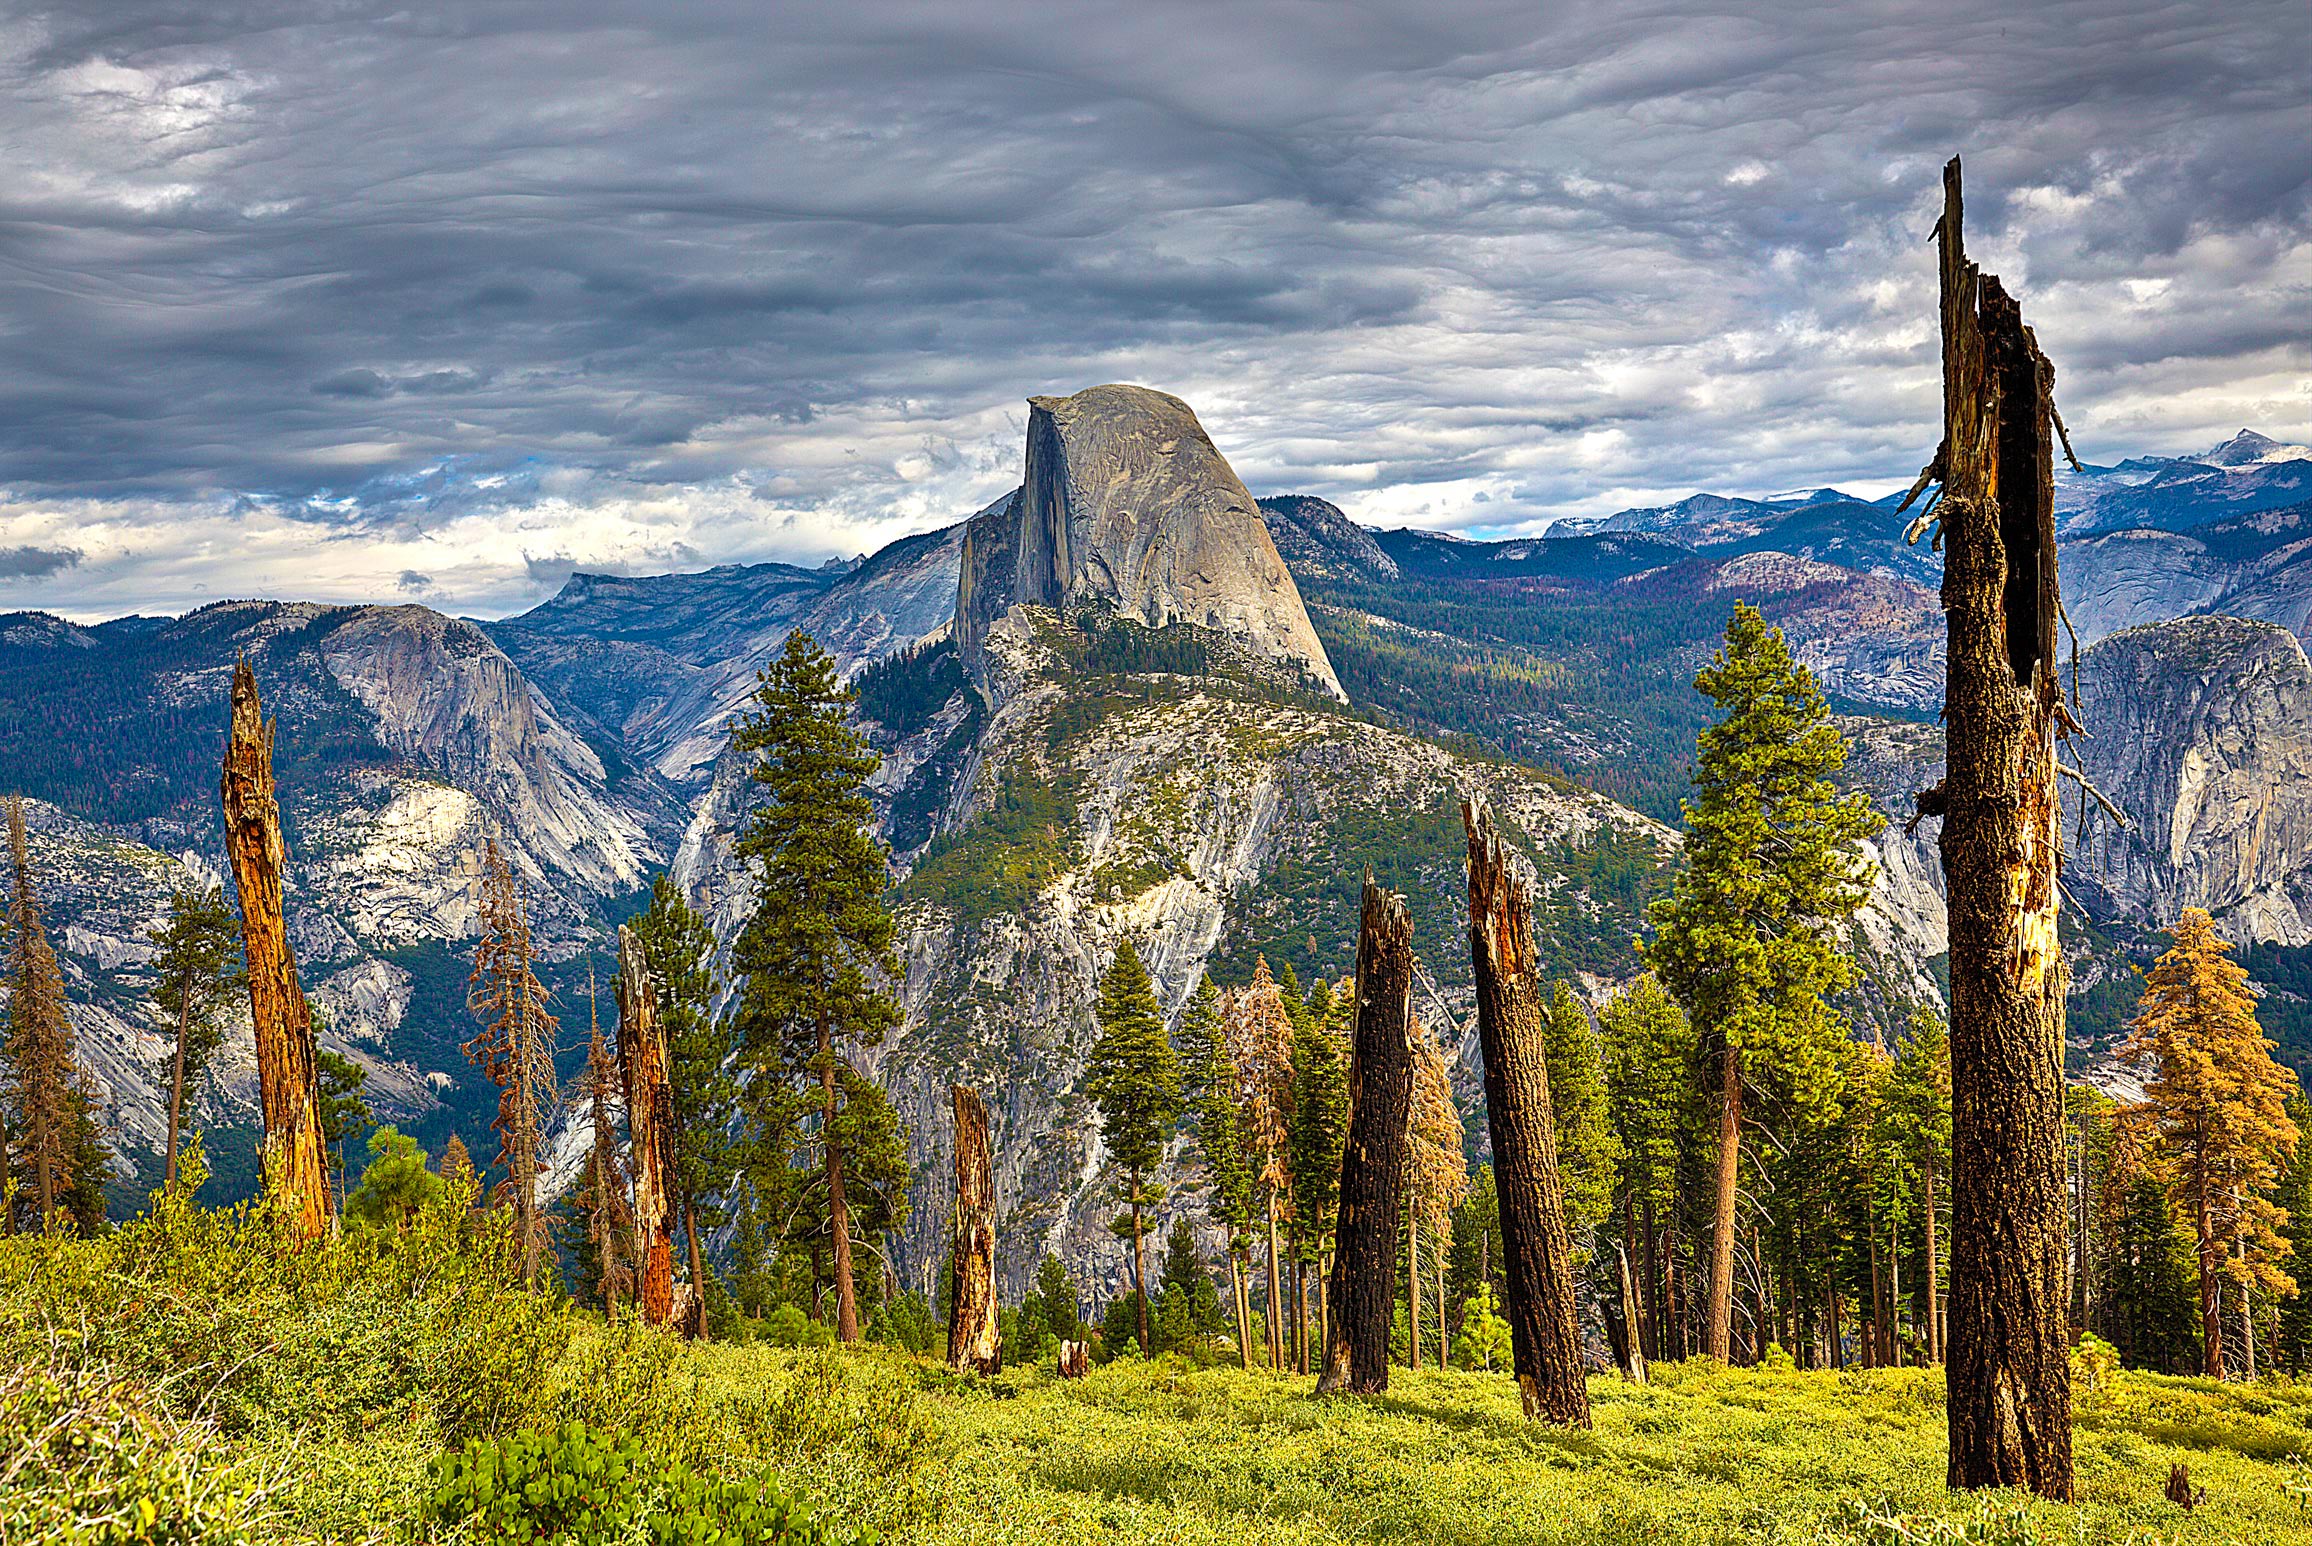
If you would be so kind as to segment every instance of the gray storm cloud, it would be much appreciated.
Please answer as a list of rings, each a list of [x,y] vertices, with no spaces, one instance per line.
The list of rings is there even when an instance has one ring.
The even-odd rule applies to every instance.
[[[0,124],[18,167],[0,195],[0,547],[83,562],[0,572],[0,600],[100,615],[252,592],[390,598],[418,574],[445,603],[484,612],[522,605],[567,567],[844,555],[967,514],[1016,476],[1022,398],[1119,378],[1187,396],[1255,491],[1317,491],[1366,520],[1501,532],[1687,492],[1899,481],[1924,459],[1936,417],[1927,238],[1943,157],[1966,153],[1975,248],[2027,294],[2083,454],[2108,458],[2208,444],[2244,424],[2312,439],[2311,7],[2282,4],[1773,6],[1745,19],[1696,5],[1364,4],[499,4],[418,7],[113,5],[22,14],[0,27]]]

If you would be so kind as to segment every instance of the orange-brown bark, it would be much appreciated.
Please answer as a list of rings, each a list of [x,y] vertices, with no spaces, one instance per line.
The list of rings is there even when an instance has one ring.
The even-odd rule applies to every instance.
[[[995,1274],[995,1202],[987,1111],[977,1092],[957,1084],[950,1087],[954,1116],[957,1193],[954,1218],[953,1279],[947,1362],[959,1372],[999,1373],[1002,1365]]]
[[[265,1137],[265,1164],[292,1237],[301,1242],[319,1239],[329,1228],[329,1192],[318,1106],[317,1055],[309,1005],[303,992],[286,929],[283,899],[284,843],[271,767],[275,724],[264,718],[253,671],[245,660],[236,664],[231,691],[231,726],[221,778],[226,848],[239,896]]]
[[[616,989],[619,1010],[618,1047],[632,1152],[634,1224],[640,1247],[638,1297],[646,1322],[666,1326],[675,1320],[670,1184],[676,1164],[667,1050],[656,1012],[656,990],[641,942],[628,927],[619,929],[619,971]]]

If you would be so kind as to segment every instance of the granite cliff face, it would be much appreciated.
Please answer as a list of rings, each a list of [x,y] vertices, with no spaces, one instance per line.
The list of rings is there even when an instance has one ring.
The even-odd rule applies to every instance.
[[[974,518],[966,529],[957,602],[957,635],[967,669],[980,672],[989,629],[1011,606],[1036,603],[1062,612],[1087,601],[1154,629],[1182,620],[1240,642],[1258,657],[1299,669],[1337,699],[1344,695],[1257,506],[1184,401],[1146,388],[1109,384],[1062,398],[1031,398],[1023,484],[1011,500]]]
[[[2187,904],[2205,907],[2230,924],[2237,936],[2296,944],[2312,941],[2312,668],[2298,639],[2275,624],[2210,616],[2139,627],[2114,635],[2088,651],[2081,668],[2081,718],[2092,734],[2075,746],[2084,772],[2128,815],[2133,830],[2123,832],[2105,817],[2091,816],[2071,870],[2111,900],[2164,926]]]
[[[2084,651],[2079,670],[2080,717],[2088,732],[2061,750],[2129,819],[2125,831],[2069,780],[2064,785],[2067,891],[2100,923],[2128,930],[2164,930],[2187,905],[2208,908],[2235,940],[2312,943],[2312,664],[2289,631],[2265,622],[2204,616],[2129,629]],[[1941,948],[1943,917],[1935,821],[1903,835],[1913,796],[1942,775],[1942,737],[1939,726],[1850,719],[1844,726],[1856,740],[1849,778],[1872,793],[1891,823],[1879,846],[1883,871],[1878,910],[1907,920],[1897,936],[1933,951]]]

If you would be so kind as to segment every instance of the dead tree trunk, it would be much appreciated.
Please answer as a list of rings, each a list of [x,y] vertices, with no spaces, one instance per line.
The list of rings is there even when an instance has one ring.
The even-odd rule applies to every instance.
[[[959,1084],[952,1086],[957,1194],[954,1219],[953,1288],[948,1335],[948,1364],[957,1371],[993,1375],[1002,1369],[995,1274],[995,1203],[987,1110],[976,1092]]]
[[[1625,1327],[1625,1346],[1619,1353],[1620,1370],[1626,1379],[1641,1384],[1647,1382],[1647,1366],[1640,1326],[1640,1314],[1634,1277],[1626,1246],[1617,1245],[1618,1287],[1621,1319]]]
[[[1944,382],[1944,441],[1919,484],[1939,479],[1944,609],[1947,617],[1946,780],[1919,798],[1920,815],[1940,815],[1950,935],[1953,1134],[1948,1376],[1949,1486],[2025,1486],[2058,1501],[2072,1497],[2062,1070],[2066,973],[2057,942],[2059,837],[2054,744],[2059,722],[2069,725],[2058,685],[2056,544],[2052,512],[2052,370],[2000,282],[1964,256],[1959,161],[1944,171],[1945,209],[1938,227]]]
[[[1368,874],[1363,888],[1349,1079],[1351,1122],[1344,1146],[1333,1257],[1326,1300],[1326,1349],[1317,1393],[1375,1393],[1386,1390],[1399,1231],[1409,1156],[1414,1053],[1412,1011],[1412,924],[1402,899],[1376,886]],[[1418,1338],[1418,1299],[1407,1322]]]
[[[231,725],[221,778],[226,846],[240,901],[264,1129],[265,1164],[293,1238],[301,1243],[319,1240],[329,1229],[329,1192],[318,1101],[317,1055],[309,1005],[302,990],[285,923],[283,895],[285,852],[272,773],[273,724],[264,718],[253,671],[245,660],[237,662],[231,688]]]
[[[637,1295],[646,1322],[665,1327],[675,1320],[671,1190],[675,1161],[667,1050],[656,1012],[656,988],[640,941],[628,927],[619,928],[619,972],[616,987],[620,1016],[617,1041],[632,1153],[635,1228],[640,1244]]]
[[[1526,886],[1510,871],[1507,852],[1481,803],[1463,804],[1468,844],[1468,889],[1473,965],[1501,1232],[1506,1299],[1516,1372],[1526,1416],[1587,1427],[1590,1423],[1546,1064],[1543,1022],[1533,963],[1530,898]]]

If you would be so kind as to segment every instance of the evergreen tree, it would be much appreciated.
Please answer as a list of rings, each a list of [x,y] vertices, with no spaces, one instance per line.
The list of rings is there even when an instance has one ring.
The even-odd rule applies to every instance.
[[[1186,1220],[1176,1221],[1169,1232],[1157,1297],[1158,1351],[1171,1351],[1215,1338],[1226,1329],[1214,1284],[1196,1245],[1193,1228]]]
[[[1463,1121],[1452,1091],[1445,1057],[1435,1038],[1414,1021],[1415,1064],[1409,1138],[1408,1265],[1408,1351],[1417,1367],[1421,1328],[1423,1245],[1435,1270],[1435,1312],[1441,1336],[1445,1325],[1443,1258],[1451,1251],[1453,1213],[1470,1191]]]
[[[2102,1332],[2127,1366],[2184,1374],[2200,1367],[2204,1358],[2196,1299],[2193,1233],[2180,1220],[2170,1193],[2175,1181],[2166,1161],[2151,1141],[2139,1109],[2113,1123],[2111,1155],[2099,1208],[2104,1249],[2099,1254]]]
[[[319,1118],[325,1163],[333,1180],[333,1197],[342,1207],[346,1171],[344,1153],[345,1140],[357,1129],[373,1120],[373,1114],[361,1093],[367,1072],[352,1058],[318,1047],[316,1112]],[[321,1031],[321,1015],[313,1013],[316,1037]]]
[[[1754,1084],[1767,1083],[1796,1107],[1834,1100],[1844,1033],[1825,1001],[1851,984],[1854,968],[1838,937],[1867,895],[1871,865],[1858,846],[1885,824],[1863,793],[1841,796],[1829,777],[1843,768],[1848,750],[1811,675],[1754,607],[1738,604],[1720,648],[1695,680],[1723,717],[1699,736],[1693,796],[1684,802],[1686,866],[1670,895],[1648,909],[1657,937],[1643,949],[1646,963],[1685,1008],[1716,1054],[1720,1101],[1706,1351],[1722,1360],[1730,1355],[1732,1264],[1745,1096]]]
[[[1593,1238],[1606,1219],[1620,1182],[1624,1148],[1612,1122],[1598,1038],[1585,1009],[1568,984],[1559,980],[1545,1009],[1545,1056],[1572,1259],[1577,1272],[1590,1256]]]
[[[1079,1296],[1075,1285],[1057,1256],[1047,1253],[1039,1264],[1029,1302],[1035,1309],[1045,1330],[1055,1341],[1083,1341],[1085,1329],[1081,1318]]]
[[[2244,1293],[2252,1281],[2281,1294],[2295,1285],[2274,1263],[2286,1251],[2277,1210],[2265,1194],[2300,1136],[2284,1106],[2297,1081],[2270,1058],[2272,1043],[2261,1034],[2245,970],[2228,958],[2230,944],[2215,934],[2209,913],[2188,907],[2174,929],[2174,945],[2155,962],[2123,1056],[2133,1061],[2154,1058],[2157,1072],[2145,1089],[2167,1149],[2174,1159],[2181,1200],[2191,1218],[2197,1245],[2205,1373],[2221,1378],[2227,1370],[2218,1283],[2230,1275]]]
[[[481,932],[469,981],[468,1010],[483,1022],[481,1031],[465,1045],[466,1055],[501,1092],[494,1129],[500,1136],[501,1196],[512,1208],[527,1281],[537,1284],[539,1255],[548,1235],[539,1193],[541,1140],[557,1092],[553,1059],[558,1023],[546,1008],[548,995],[533,968],[534,952],[524,903],[506,858],[493,839],[487,839],[482,854]]]
[[[54,1229],[73,1215],[63,1206],[75,1187],[75,1160],[90,1147],[82,1140],[82,1125],[88,1123],[60,966],[48,939],[34,885],[21,797],[11,794],[6,805],[13,872],[10,913],[10,1003],[6,1043],[18,1159],[31,1178],[28,1190],[41,1229]]]
[[[107,1111],[101,1120],[87,1084],[78,1082],[67,1091],[66,1114],[70,1184],[59,1199],[58,1212],[82,1237],[95,1236],[106,1223],[108,1201],[107,1188],[113,1178],[114,1164],[106,1137],[119,1131],[114,1112]]]
[[[1144,1354],[1152,1348],[1147,1312],[1143,1209],[1158,1198],[1147,1183],[1181,1109],[1181,1075],[1149,977],[1131,940],[1125,939],[1101,982],[1097,1013],[1100,1035],[1086,1061],[1086,1089],[1101,1112],[1103,1136],[1112,1159],[1127,1172],[1139,1342]]]
[[[1664,1297],[1664,1256],[1660,1226],[1670,1221],[1677,1204],[1680,1155],[1691,1144],[1693,1036],[1685,1015],[1649,973],[1609,1001],[1600,1013],[1601,1057],[1610,1119],[1622,1147],[1624,1230],[1636,1240],[1633,1265],[1643,1279],[1641,1327],[1643,1349],[1648,1360],[1665,1357],[1660,1329]]]
[[[164,1163],[164,1185],[174,1185],[187,1089],[198,1091],[225,1036],[223,1010],[245,981],[241,968],[241,933],[238,918],[226,902],[221,887],[180,887],[170,897],[168,921],[149,936],[155,946],[153,999],[170,1029],[170,1045],[154,1072],[169,1091],[167,1144]]]
[[[1249,1318],[1244,1293],[1253,1219],[1252,1139],[1245,1126],[1241,1100],[1241,1078],[1228,1044],[1219,992],[1207,976],[1183,1013],[1176,1037],[1182,1072],[1183,1097],[1195,1125],[1197,1148],[1210,1190],[1209,1214],[1226,1232],[1231,1284],[1230,1315],[1237,1321],[1241,1365],[1250,1368]]]
[[[2272,1198],[2274,1206],[2288,1216],[2284,1232],[2290,1248],[2287,1267],[2296,1287],[2282,1296],[2277,1309],[2278,1367],[2298,1376],[2312,1368],[2312,1143],[2299,1141],[2277,1179]],[[2300,1132],[2312,1131],[2312,1103],[2300,1092],[2290,1096],[2286,1113]]]
[[[883,1087],[845,1063],[839,1067],[837,1113],[832,1129],[821,1125],[817,1135],[820,1158],[790,1172],[788,1244],[802,1250],[810,1264],[813,1283],[832,1287],[837,1297],[839,1335],[841,1302],[847,1290],[854,1304],[861,1302],[863,1286],[871,1297],[882,1281],[873,1256],[838,1251],[835,1215],[823,1153],[831,1140],[843,1153],[844,1216],[851,1241],[877,1241],[903,1228],[909,1211],[908,1127],[900,1121]]]
[[[1296,1027],[1292,1050],[1293,1090],[1288,1146],[1296,1260],[1305,1266],[1322,1260],[1335,1224],[1349,1113],[1347,1078],[1349,994],[1336,999],[1326,984],[1319,983],[1308,1013]]]
[[[798,1071],[817,1082],[821,1190],[826,1201],[840,1341],[855,1342],[859,1334],[845,1140],[844,1091],[857,1088],[843,1048],[876,1046],[900,1018],[889,985],[898,974],[894,928],[886,903],[888,872],[885,850],[867,831],[875,813],[864,787],[879,761],[846,718],[853,699],[838,679],[835,661],[801,630],[789,634],[779,660],[760,674],[749,714],[733,724],[733,748],[748,757],[763,799],[735,850],[756,878],[756,905],[732,953],[741,981],[738,1003],[739,1052],[751,1080],[746,1115],[758,1145],[782,1129],[790,1109],[780,1089]]]
[[[447,1185],[471,1193],[477,1190],[478,1182],[468,1149],[457,1134],[453,1133],[447,1139],[439,1162],[438,1173]]]
[[[444,1189],[446,1182],[427,1168],[426,1156],[419,1143],[390,1124],[376,1128],[366,1140],[369,1159],[359,1180],[344,1201],[343,1217],[348,1223],[373,1227],[407,1228]]]
[[[1940,1256],[1946,1236],[1940,1225],[1940,1214],[1947,1206],[1945,1183],[1950,1172],[1951,1120],[1951,1083],[1948,1034],[1941,1016],[1923,1005],[1911,1012],[1908,1029],[1887,1072],[1880,1111],[1882,1143],[1916,1180],[1921,1233],[1920,1247],[1927,1311],[1922,1337],[1929,1362],[1941,1360],[1940,1322],[1937,1310],[1943,1279]]]
[[[676,1147],[675,1204],[683,1220],[692,1279],[703,1294],[706,1281],[700,1238],[700,1216],[710,1227],[727,1221],[727,1214],[709,1201],[743,1171],[731,1133],[737,1117],[740,1093],[729,1035],[711,1014],[716,988],[712,968],[716,944],[711,931],[664,872],[654,877],[649,907],[629,925],[640,942],[656,990],[658,1017],[667,1048]]]

